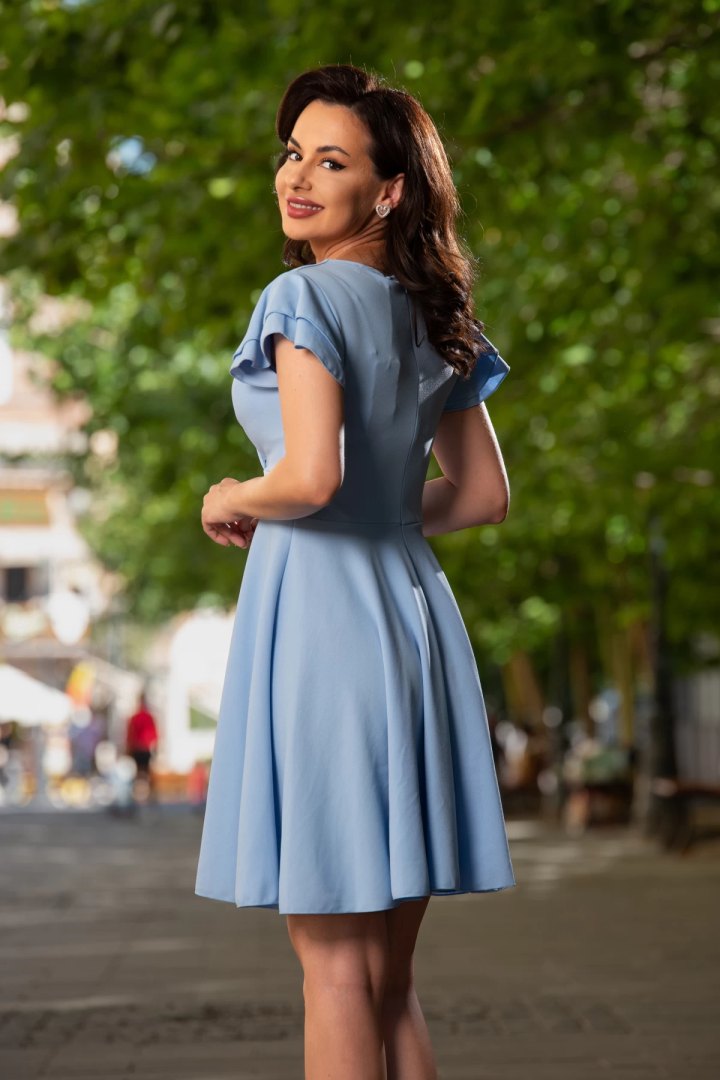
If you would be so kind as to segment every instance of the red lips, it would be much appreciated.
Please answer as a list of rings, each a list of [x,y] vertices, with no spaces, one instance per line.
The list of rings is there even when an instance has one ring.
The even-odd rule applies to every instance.
[[[313,201],[294,195],[286,197],[287,211],[288,216],[294,218],[306,218],[314,215],[320,212],[324,208],[318,204],[311,202]]]

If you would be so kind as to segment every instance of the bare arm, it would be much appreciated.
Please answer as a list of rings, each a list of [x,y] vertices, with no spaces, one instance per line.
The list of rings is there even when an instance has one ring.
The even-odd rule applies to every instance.
[[[428,536],[451,532],[477,525],[502,522],[507,515],[509,504],[509,486],[500,448],[486,406],[482,403],[474,407],[442,413],[432,450],[444,475],[425,483],[423,495],[423,535]]]
[[[344,396],[342,387],[311,351],[300,349],[281,335],[274,334],[275,360],[285,445],[285,456],[263,476],[240,482],[228,478],[213,486],[205,497],[203,511],[203,528],[217,543],[248,547],[249,537],[239,537],[224,523],[235,521],[246,522],[244,534],[249,531],[248,523],[255,519],[293,519],[307,516],[328,503],[341,485],[343,476]]]

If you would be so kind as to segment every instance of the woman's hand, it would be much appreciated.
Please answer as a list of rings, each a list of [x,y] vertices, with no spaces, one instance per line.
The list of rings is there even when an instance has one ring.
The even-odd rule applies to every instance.
[[[229,496],[241,483],[231,478],[226,478],[219,484],[213,485],[204,498],[201,517],[203,529],[213,541],[223,546],[232,545],[247,549],[250,545],[259,519],[243,515],[238,516],[229,506]]]

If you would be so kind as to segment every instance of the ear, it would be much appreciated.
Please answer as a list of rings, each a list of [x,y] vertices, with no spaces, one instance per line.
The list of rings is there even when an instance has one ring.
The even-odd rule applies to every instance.
[[[389,205],[392,209],[396,208],[400,201],[402,195],[404,183],[404,174],[399,174],[388,182],[385,187],[381,202],[385,205]]]

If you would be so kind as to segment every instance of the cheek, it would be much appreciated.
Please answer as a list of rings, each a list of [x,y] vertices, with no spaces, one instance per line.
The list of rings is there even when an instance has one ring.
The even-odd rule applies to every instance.
[[[278,171],[275,176],[275,189],[280,195],[285,189],[287,172],[286,167],[284,164]]]
[[[344,182],[337,177],[329,177],[335,183],[327,183],[323,185],[324,189],[322,201],[327,208],[331,208],[337,219],[341,218],[347,221],[353,221],[366,213],[367,193],[363,184],[349,181]],[[320,188],[318,184],[318,195],[320,195]]]

